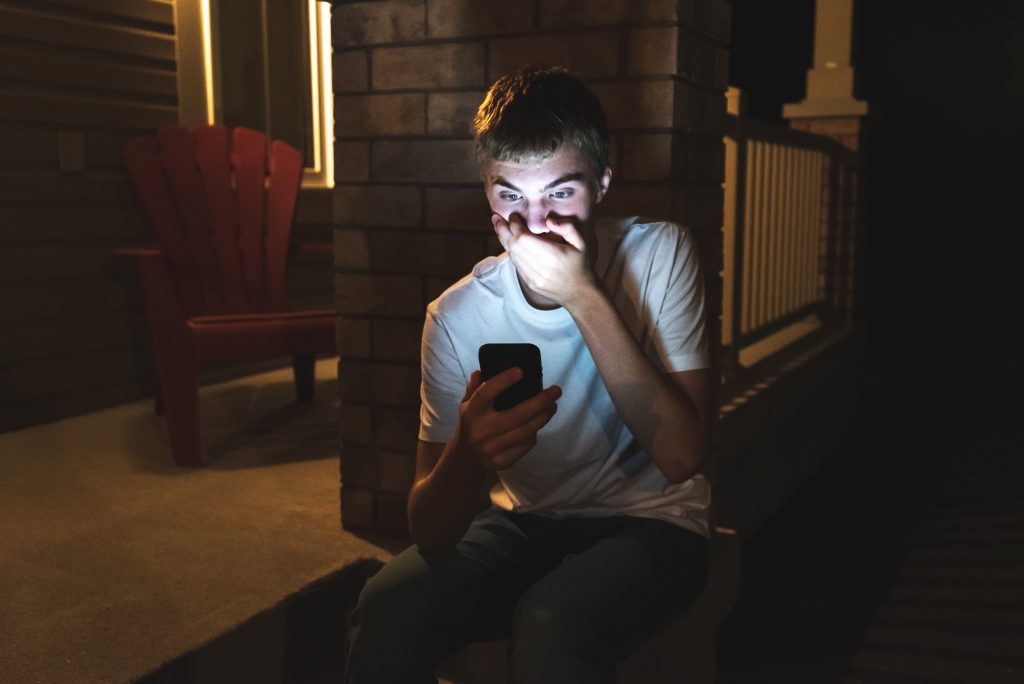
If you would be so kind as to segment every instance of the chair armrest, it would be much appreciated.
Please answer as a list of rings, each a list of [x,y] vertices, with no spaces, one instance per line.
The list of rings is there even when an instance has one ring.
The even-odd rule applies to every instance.
[[[333,259],[334,249],[332,244],[324,242],[310,243],[296,242],[292,244],[290,256],[294,259],[311,260],[316,260]]]
[[[125,247],[115,249],[114,253],[118,258],[131,259],[136,261],[161,255],[159,248],[155,247]]]

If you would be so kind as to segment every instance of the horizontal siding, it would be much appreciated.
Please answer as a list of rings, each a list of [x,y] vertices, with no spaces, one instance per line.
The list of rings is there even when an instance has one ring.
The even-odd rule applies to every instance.
[[[0,6],[0,38],[45,46],[50,45],[62,48],[77,48],[96,53],[106,53],[123,57],[134,57],[173,63],[175,59],[175,43],[173,35],[131,27],[105,24],[97,21],[63,18],[50,13]]]
[[[109,21],[116,20],[129,20],[170,27],[173,21],[174,9],[172,0],[4,0],[3,5],[14,6],[70,15],[95,16],[105,18]]]
[[[0,165],[5,165],[10,168],[21,166],[26,168],[37,167],[56,169],[59,161],[59,130],[55,128],[42,128],[19,125],[0,129]],[[92,131],[76,131],[82,135],[84,143],[86,167],[109,171],[111,167],[115,167],[119,177],[123,177],[123,169],[121,159],[122,151],[129,140],[139,136],[139,131]]]
[[[122,310],[117,312],[101,313],[90,316],[73,316],[24,323],[11,329],[10,333],[0,336],[0,357],[4,363],[72,356],[85,352],[101,351],[113,347],[145,347],[148,343],[148,324],[142,311],[131,314]]]
[[[147,96],[158,96],[173,103],[177,95],[176,73],[170,68],[159,69],[152,67],[113,64],[109,62],[73,54],[45,54],[23,47],[0,47],[0,80],[9,80],[13,83],[29,82],[36,85],[57,86],[71,86],[76,93],[90,88],[123,93],[134,93]]]
[[[10,429],[144,396],[152,387],[152,361],[138,273],[114,256],[115,247],[148,243],[149,236],[119,158],[128,139],[178,121],[173,3],[141,0],[0,0],[0,323],[5,327],[0,347],[0,429]],[[68,158],[82,161],[61,170],[61,142]]]
[[[137,276],[127,274],[118,279],[109,275],[30,282],[12,286],[0,287],[0,323],[6,327],[5,334],[20,324],[67,317],[128,311],[142,311],[143,299]]]
[[[128,207],[134,200],[127,177],[123,173],[118,175],[91,174],[79,175],[61,175],[54,169],[48,173],[17,173],[6,171],[0,171],[0,202],[82,202],[115,204]],[[9,228],[4,226],[0,228],[0,234],[5,233]]]
[[[139,236],[147,234],[139,209],[133,206],[100,204],[94,205],[69,203],[65,204],[22,203],[0,203],[0,224],[6,225],[9,229],[0,234],[0,248],[5,249],[7,244],[15,243],[64,241],[79,240],[85,237],[92,239],[111,239],[111,244],[126,245],[139,243]]]
[[[140,131],[153,130],[162,126],[174,125],[177,121],[177,106],[152,104],[94,97],[70,95],[6,92],[0,88],[0,119],[56,124],[71,127],[87,126],[136,129]]]
[[[54,281],[109,273],[113,277],[119,261],[114,254],[116,244],[92,241],[69,241],[37,243],[20,243],[6,244],[0,252],[0,286],[39,281]]]
[[[71,393],[87,389],[107,387],[124,382],[124,379],[153,375],[152,359],[143,347],[120,347],[108,346],[98,350],[82,351],[66,356],[22,359],[15,363],[3,363],[0,367],[0,383],[4,386],[7,397],[12,394],[27,399]]]

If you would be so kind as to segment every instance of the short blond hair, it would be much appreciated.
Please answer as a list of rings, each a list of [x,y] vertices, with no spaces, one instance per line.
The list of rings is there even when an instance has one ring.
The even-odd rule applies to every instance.
[[[601,177],[607,165],[609,145],[606,115],[598,97],[578,79],[563,68],[542,68],[526,65],[513,74],[501,77],[492,85],[478,109],[474,121],[475,142],[478,159],[481,163],[488,159],[517,162],[547,158],[563,143],[574,144],[593,165],[594,176]]]

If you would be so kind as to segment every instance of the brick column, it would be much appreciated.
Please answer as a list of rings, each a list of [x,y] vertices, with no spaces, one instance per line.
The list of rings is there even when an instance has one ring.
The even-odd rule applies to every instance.
[[[635,213],[678,220],[690,226],[700,243],[708,289],[709,321],[714,349],[719,348],[721,301],[723,143],[730,7],[726,0],[535,0],[489,3],[472,0],[376,0],[333,4],[337,184],[334,196],[335,288],[339,319],[342,521],[345,528],[406,535],[406,495],[413,479],[419,403],[419,341],[426,304],[486,255],[502,251],[494,238],[472,148],[471,119],[489,83],[523,63],[565,66],[588,82],[607,108],[612,136],[613,184],[600,212],[607,214]]]

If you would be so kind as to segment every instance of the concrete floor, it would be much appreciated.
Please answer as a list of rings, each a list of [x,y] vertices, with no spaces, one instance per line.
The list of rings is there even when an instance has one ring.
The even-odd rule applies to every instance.
[[[148,400],[0,435],[0,682],[130,682],[281,604],[288,597],[337,575],[358,558],[385,559],[395,541],[359,537],[341,530],[339,500],[336,359],[318,361],[317,400],[302,407],[295,405],[290,369],[268,372],[202,388],[200,402],[207,466],[194,470],[173,465],[164,426]]]

